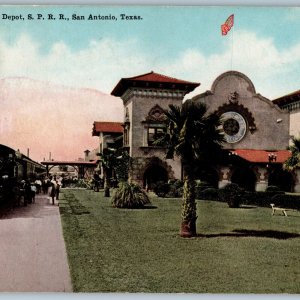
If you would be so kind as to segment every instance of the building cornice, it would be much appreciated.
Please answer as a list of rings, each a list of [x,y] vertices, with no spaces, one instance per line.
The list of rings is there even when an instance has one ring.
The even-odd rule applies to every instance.
[[[126,90],[126,91],[121,97],[124,103],[125,104],[129,102],[132,98],[144,98],[142,99],[149,98],[154,98],[162,100],[163,99],[171,99],[180,100],[182,101],[185,95],[185,92],[180,90],[175,90],[161,89],[157,89],[137,88],[130,88]]]
[[[298,102],[294,102],[287,104],[286,104],[280,107],[282,108],[280,109],[290,112],[298,110],[300,110],[300,101],[296,101]]]

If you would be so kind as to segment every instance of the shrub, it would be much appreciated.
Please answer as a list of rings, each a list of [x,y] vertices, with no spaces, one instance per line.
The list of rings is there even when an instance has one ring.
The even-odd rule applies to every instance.
[[[113,207],[122,208],[141,208],[145,206],[143,205],[149,204],[151,203],[147,194],[143,191],[139,185],[134,184],[130,184],[126,182],[121,182],[115,192],[112,198],[112,205]]]
[[[196,198],[197,199],[203,199],[202,196],[201,192],[207,189],[213,188],[208,182],[200,181],[201,180],[196,180],[195,190]]]
[[[84,179],[81,179],[74,181],[74,183],[70,185],[73,186],[76,188],[88,188],[88,186],[87,181],[86,183]]]
[[[201,191],[202,192],[197,193],[196,197],[197,199],[206,200],[212,200],[217,201],[219,198],[219,194],[217,189],[213,188],[208,188]]]
[[[232,208],[238,208],[241,202],[244,191],[236,184],[232,183],[228,184],[224,187],[225,188],[220,189],[219,195],[221,199],[223,202],[227,202],[229,207]]]
[[[168,183],[161,181],[159,181],[153,185],[153,192],[158,195],[157,196],[161,197],[165,197],[169,191],[170,189],[170,185]]]
[[[85,181],[87,188],[88,189],[93,189],[94,185],[94,179],[93,178]]]
[[[212,188],[212,187],[209,183],[204,181],[196,180],[196,188],[200,190],[201,191],[202,191],[208,188]]]
[[[276,186],[269,186],[266,188],[266,192],[276,192],[280,191],[280,188]]]
[[[182,197],[183,193],[183,182],[180,180],[170,180],[168,184],[169,186],[169,190],[166,196],[168,197],[175,198]]]

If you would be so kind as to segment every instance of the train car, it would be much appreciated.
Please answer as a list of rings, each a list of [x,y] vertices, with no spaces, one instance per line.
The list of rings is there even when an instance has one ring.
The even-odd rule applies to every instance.
[[[15,194],[19,187],[22,180],[26,180],[33,181],[38,177],[42,176],[46,173],[46,169],[43,165],[39,163],[34,161],[17,150],[17,151],[7,146],[0,144],[0,201],[2,202],[6,200],[14,199]]]
[[[16,169],[17,177],[18,179],[22,178],[23,180],[27,179],[32,181],[36,179],[36,178],[46,174],[46,167],[43,165],[39,163],[34,161],[28,157],[22,154],[18,157],[16,159]]]

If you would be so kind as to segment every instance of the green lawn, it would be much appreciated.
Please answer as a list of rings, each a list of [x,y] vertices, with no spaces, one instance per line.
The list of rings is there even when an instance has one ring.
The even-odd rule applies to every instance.
[[[253,207],[230,209],[225,203],[206,201],[197,201],[198,215],[197,230],[199,237],[187,239],[179,237],[181,200],[177,199],[152,198],[152,208],[147,209],[131,210],[111,208],[109,198],[104,198],[102,192],[96,193],[89,190],[63,190],[60,202],[60,208],[74,292],[177,292],[200,293],[300,293],[300,212],[293,211],[286,217],[279,215],[271,216],[271,209]]]

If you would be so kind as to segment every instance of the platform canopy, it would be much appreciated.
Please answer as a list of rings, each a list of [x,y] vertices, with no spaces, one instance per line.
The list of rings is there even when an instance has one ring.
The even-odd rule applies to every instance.
[[[55,166],[72,166],[77,169],[79,177],[82,178],[83,178],[87,170],[88,169],[95,168],[98,166],[98,162],[97,160],[91,161],[56,161],[52,160],[54,161],[44,161],[40,163],[45,166],[46,166],[46,172],[47,176],[48,176],[51,169]]]

